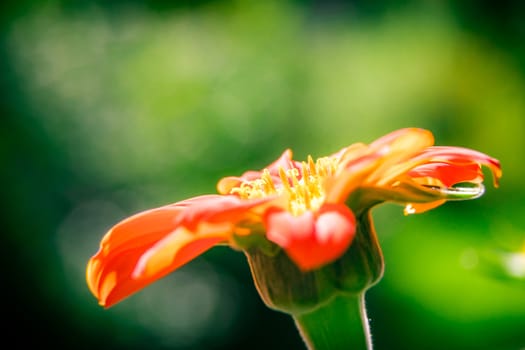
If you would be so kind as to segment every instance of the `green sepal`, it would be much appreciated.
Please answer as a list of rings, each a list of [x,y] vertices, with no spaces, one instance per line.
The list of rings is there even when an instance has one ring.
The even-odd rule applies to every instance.
[[[382,277],[384,266],[384,261],[371,220],[370,211],[364,211],[357,217],[356,234],[351,245],[345,254],[330,264],[312,271],[302,271],[291,261],[283,250],[279,250],[276,255],[268,255],[258,246],[245,250],[257,290],[265,303],[270,308],[294,315],[311,312],[338,295],[362,293],[373,285]]]
[[[274,257],[282,250],[279,246],[274,243],[270,241],[265,237],[264,233],[252,232],[247,235],[243,235],[233,234],[232,238],[236,248],[242,249],[244,251],[248,251],[257,250],[270,257]]]

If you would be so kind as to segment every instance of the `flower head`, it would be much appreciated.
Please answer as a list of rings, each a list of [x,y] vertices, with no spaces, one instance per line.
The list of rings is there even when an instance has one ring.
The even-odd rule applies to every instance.
[[[99,250],[89,261],[87,268],[87,282],[92,292],[103,306],[109,307],[190,261],[217,244],[227,244],[236,249],[246,250],[254,246],[267,251],[282,249],[293,263],[304,272],[318,269],[339,259],[352,244],[358,223],[357,218],[375,205],[388,201],[399,203],[405,206],[405,214],[419,213],[438,206],[449,200],[469,199],[479,197],[484,192],[482,165],[492,170],[495,187],[502,173],[498,160],[476,151],[457,147],[435,147],[432,133],[424,129],[408,128],[395,131],[369,144],[353,144],[329,156],[314,160],[311,156],[304,162],[293,161],[291,150],[287,150],[274,162],[260,171],[249,171],[237,177],[228,177],[220,180],[217,186],[219,194],[200,196],[136,214],[116,224],[103,238]]]

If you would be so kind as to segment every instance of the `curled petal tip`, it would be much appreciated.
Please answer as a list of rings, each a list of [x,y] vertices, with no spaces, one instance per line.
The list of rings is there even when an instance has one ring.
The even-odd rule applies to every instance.
[[[239,185],[242,181],[240,178],[231,176],[230,177],[226,177],[221,179],[217,184],[217,189],[220,194],[229,194],[232,189],[233,188]]]
[[[500,185],[500,179],[502,176],[502,171],[500,163],[498,160],[493,159],[493,166],[491,167],[490,168],[492,172],[493,178],[493,184],[495,188],[498,188]]]

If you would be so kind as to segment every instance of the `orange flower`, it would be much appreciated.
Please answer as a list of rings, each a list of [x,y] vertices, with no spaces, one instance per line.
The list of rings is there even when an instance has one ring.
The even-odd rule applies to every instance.
[[[228,244],[236,249],[245,249],[251,246],[281,248],[302,271],[312,271],[340,258],[352,243],[356,230],[356,217],[378,204],[389,201],[405,204],[405,214],[422,212],[442,204],[448,200],[476,198],[484,192],[482,166],[487,166],[492,171],[495,187],[502,173],[498,160],[473,150],[455,147],[433,147],[433,135],[428,131],[415,128],[396,130],[370,144],[354,144],[332,155],[314,160],[310,156],[306,162],[293,161],[291,150],[286,150],[279,159],[261,171],[248,171],[241,176],[224,178],[217,185],[220,194],[201,196],[139,213],[116,224],[103,238],[99,250],[90,260],[87,267],[87,284],[102,306],[108,307],[180,267],[217,244]]]

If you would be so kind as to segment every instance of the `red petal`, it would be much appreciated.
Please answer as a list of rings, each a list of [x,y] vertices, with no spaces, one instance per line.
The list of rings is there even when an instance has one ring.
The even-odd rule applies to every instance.
[[[483,179],[483,174],[479,165],[476,163],[461,165],[442,163],[429,163],[417,167],[409,171],[408,175],[414,178],[421,177],[429,177],[437,179],[446,187],[450,187],[461,182],[481,182]]]
[[[279,168],[282,168],[286,170],[288,169],[295,168],[300,168],[300,164],[299,164],[292,159],[292,152],[290,149],[286,149],[278,159],[271,164],[266,167],[270,172],[273,176],[273,174],[278,175],[279,171]]]
[[[428,148],[416,157],[426,161],[427,162],[439,162],[464,166],[472,163],[476,163],[483,166],[487,166],[491,170],[494,180],[495,187],[497,187],[499,183],[499,179],[502,175],[500,163],[497,159],[491,157],[483,153],[469,149],[460,147],[435,146]]]
[[[266,218],[267,238],[282,247],[299,268],[306,271],[319,268],[339,258],[346,250],[350,244],[355,234],[355,218],[350,209],[341,204],[325,204],[318,213],[308,211],[297,217],[286,211],[274,210],[269,212]]]
[[[250,181],[261,178],[262,174],[262,171],[248,171],[239,177],[233,176],[226,177],[220,180],[217,185],[218,192],[222,194],[229,194],[232,188],[239,186],[242,183],[246,181]],[[301,165],[299,162],[293,161],[292,156],[292,152],[290,149],[286,149],[278,159],[266,167],[272,176],[275,183],[279,183],[281,181],[279,175],[279,168],[283,168],[285,170],[293,168],[301,169]]]

